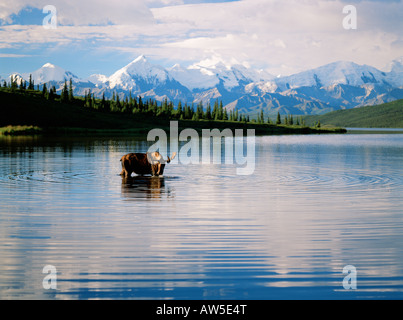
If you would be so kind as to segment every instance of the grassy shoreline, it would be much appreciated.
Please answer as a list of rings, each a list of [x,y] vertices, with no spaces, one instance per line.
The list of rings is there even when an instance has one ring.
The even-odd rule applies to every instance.
[[[146,136],[151,129],[158,128],[169,131],[170,126],[165,124],[163,125],[157,125],[153,127],[145,127],[114,129],[110,128],[106,129],[94,128],[72,127],[50,127],[44,128],[31,125],[9,125],[4,127],[0,127],[0,135],[7,136],[34,135],[107,135],[131,135]],[[186,121],[187,126],[180,122],[179,131],[188,128],[194,129],[200,133],[204,129],[218,129],[220,130],[229,129],[233,130],[238,129],[254,129],[256,135],[270,135],[315,134],[340,134],[348,132],[343,128],[332,127],[324,128],[300,127],[295,126],[295,127],[280,125],[257,125],[249,124],[245,125],[225,122],[225,125],[214,125],[218,122],[212,121],[201,126],[200,121]]]
[[[20,125],[12,126],[14,125],[9,125],[4,127],[0,127],[0,135],[10,136],[23,135],[34,135],[43,134],[43,129],[39,127],[31,125],[30,126],[24,125]]]

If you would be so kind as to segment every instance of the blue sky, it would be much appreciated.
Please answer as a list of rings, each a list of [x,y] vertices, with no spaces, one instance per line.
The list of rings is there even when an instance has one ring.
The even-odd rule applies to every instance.
[[[245,0],[235,1],[213,0],[93,0],[71,1],[53,0],[53,4],[57,10],[57,29],[43,29],[42,22],[47,14],[42,12],[43,7],[48,4],[48,0],[2,0],[0,15],[0,75],[4,77],[12,72],[32,72],[48,62],[55,64],[83,78],[95,73],[109,75],[144,53],[151,61],[168,67],[177,62],[185,66],[206,59],[219,59],[231,63],[241,63],[266,70],[274,74],[290,74],[339,60],[346,60],[381,68],[391,61],[403,55],[403,1],[395,1],[287,0]],[[357,30],[347,30],[343,28],[343,20],[347,16],[342,11],[347,4],[353,4],[357,10]]]

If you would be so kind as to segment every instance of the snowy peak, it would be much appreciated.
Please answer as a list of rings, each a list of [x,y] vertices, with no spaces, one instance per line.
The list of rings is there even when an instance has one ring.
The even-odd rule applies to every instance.
[[[199,89],[206,89],[214,87],[218,85],[219,81],[218,77],[213,73],[209,72],[205,72],[205,71],[198,68],[188,67],[189,68],[184,68],[178,64],[177,64],[167,70],[171,76],[171,77],[186,87],[190,90]]]
[[[373,67],[365,65],[359,65],[353,62],[339,61],[322,66],[318,68],[306,71],[293,75],[276,79],[276,82],[280,88],[284,90],[299,87],[307,87],[311,86],[320,88],[330,86],[337,84],[344,84],[354,86],[361,86],[369,83],[378,84],[386,84],[388,81],[386,74]]]
[[[97,86],[101,86],[107,82],[108,81],[108,77],[104,75],[100,74],[94,74],[85,79],[88,81],[96,85]]]
[[[140,63],[138,62],[144,63],[148,62],[145,55],[141,55],[139,56],[135,59],[134,59],[132,63]]]
[[[163,81],[167,79],[168,75],[167,71],[162,67],[151,63],[142,55],[137,58],[126,66],[124,68],[129,74],[146,78],[151,78],[155,77]]]
[[[205,69],[216,70],[231,69],[232,65],[239,64],[234,58],[232,61],[227,61],[223,59],[220,55],[214,55],[210,57],[193,64],[190,68],[196,68]]]
[[[137,70],[144,69],[151,69],[153,66],[148,61],[144,55],[141,55],[128,64],[124,67],[119,70],[124,70],[130,73],[136,74],[135,73],[139,71]]]
[[[41,84],[53,81],[59,82],[64,81],[69,81],[71,77],[72,81],[79,81],[78,77],[72,73],[50,63],[45,63],[42,67],[35,71],[31,73],[25,73],[21,75],[27,82],[32,74],[32,79],[35,84]]]
[[[274,79],[273,75],[263,70],[257,70],[238,64],[240,65],[236,65],[231,68],[233,73],[234,73],[238,80],[243,80],[248,82],[252,81],[253,82],[257,82],[268,81]]]
[[[142,55],[137,58],[124,67],[120,69],[113,74],[108,78],[109,84],[111,88],[119,87],[123,89],[127,89],[131,87],[136,87],[139,80],[143,81],[151,85],[158,85],[168,80],[172,80],[169,74],[163,67],[149,63],[145,57]]]
[[[54,68],[52,69],[56,68],[56,66],[50,63],[46,63],[41,67],[44,68]]]
[[[230,90],[234,88],[239,87],[248,83],[255,82],[265,81],[273,79],[275,77],[268,73],[260,70],[258,71],[250,68],[235,61],[230,63],[225,61],[220,57],[215,56],[209,59],[206,59],[192,65],[185,69],[178,65],[176,65],[169,70],[172,76],[178,81],[191,90],[198,89],[205,89],[214,87],[221,83],[225,88]]]
[[[12,79],[14,81],[19,85],[22,79],[24,81],[25,79],[18,73],[13,73],[9,75],[8,79],[9,83]]]

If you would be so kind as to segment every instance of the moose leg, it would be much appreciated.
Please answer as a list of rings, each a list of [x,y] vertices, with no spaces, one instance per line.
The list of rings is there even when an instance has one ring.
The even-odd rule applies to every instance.
[[[126,175],[126,171],[124,167],[124,163],[121,159],[122,170],[120,174],[121,176],[125,176]]]
[[[158,163],[157,166],[157,171],[156,175],[159,176],[160,175],[161,167],[161,163]]]
[[[130,164],[128,160],[126,159],[125,158],[122,162],[122,170],[121,175],[122,175],[127,178],[129,178],[131,175],[132,171],[130,169]]]

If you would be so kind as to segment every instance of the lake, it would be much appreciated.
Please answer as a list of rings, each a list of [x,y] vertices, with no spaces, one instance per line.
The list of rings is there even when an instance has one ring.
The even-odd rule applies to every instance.
[[[403,299],[403,133],[353,134],[339,135],[256,136],[254,173],[250,175],[236,175],[236,164],[167,164],[163,177],[136,177],[127,181],[120,176],[120,157],[129,152],[146,152],[151,142],[132,137],[0,137],[0,299]],[[55,269],[49,273],[43,269],[49,265]]]

